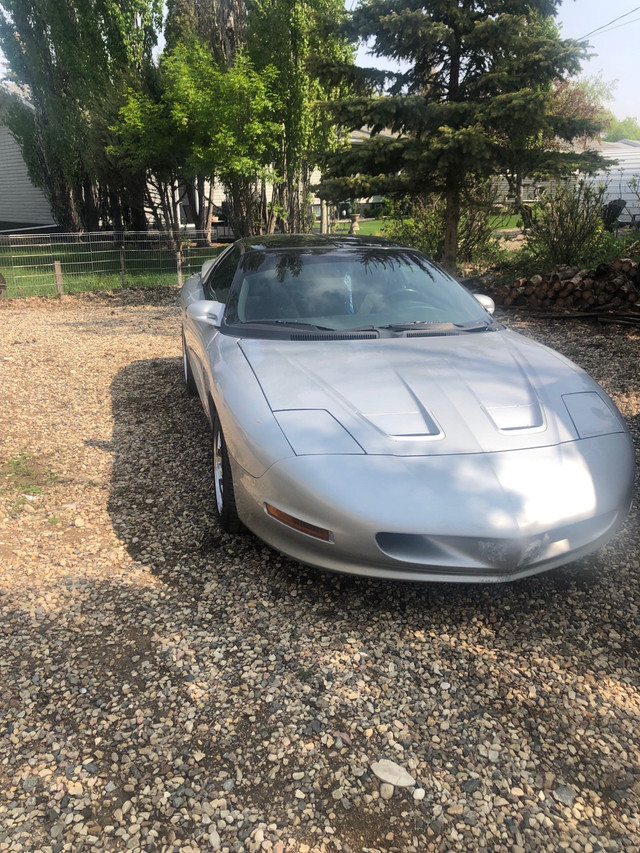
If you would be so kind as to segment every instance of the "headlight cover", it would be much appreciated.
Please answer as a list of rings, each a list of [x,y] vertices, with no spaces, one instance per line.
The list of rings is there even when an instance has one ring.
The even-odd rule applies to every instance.
[[[356,454],[364,454],[364,450],[351,435],[330,412],[322,409],[277,410],[274,415],[284,434],[297,456],[309,455]]]
[[[608,402],[595,392],[579,392],[563,395],[563,400],[578,434],[579,438],[583,439],[608,434],[624,432],[625,428],[623,420],[612,402]]]

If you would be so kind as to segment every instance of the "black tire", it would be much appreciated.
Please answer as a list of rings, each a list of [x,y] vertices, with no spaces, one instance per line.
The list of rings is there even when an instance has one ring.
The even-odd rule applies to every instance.
[[[216,512],[223,530],[229,533],[238,533],[241,527],[241,523],[237,512],[230,464],[226,444],[218,416],[214,413],[212,434],[213,454],[214,502]]]
[[[184,378],[186,389],[188,396],[196,396],[198,392],[197,387],[188,356],[185,341],[184,334],[183,332],[182,339],[183,369],[184,373]]]

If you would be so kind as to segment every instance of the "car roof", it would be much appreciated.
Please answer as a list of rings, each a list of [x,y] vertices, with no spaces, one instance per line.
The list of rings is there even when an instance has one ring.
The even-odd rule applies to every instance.
[[[245,238],[236,242],[245,252],[276,251],[295,249],[325,249],[332,248],[339,250],[360,249],[369,247],[374,248],[398,248],[399,244],[383,238],[367,236],[329,235],[310,233],[306,234],[277,234]]]

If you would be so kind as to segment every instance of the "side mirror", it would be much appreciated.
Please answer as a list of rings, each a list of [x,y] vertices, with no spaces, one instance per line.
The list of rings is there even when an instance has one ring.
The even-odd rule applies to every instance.
[[[225,308],[225,304],[220,302],[204,300],[200,300],[192,303],[187,308],[187,312],[192,319],[198,322],[216,327],[220,327]]]
[[[489,314],[493,315],[495,311],[495,303],[493,299],[487,295],[479,294],[473,294],[474,297],[480,304]]]

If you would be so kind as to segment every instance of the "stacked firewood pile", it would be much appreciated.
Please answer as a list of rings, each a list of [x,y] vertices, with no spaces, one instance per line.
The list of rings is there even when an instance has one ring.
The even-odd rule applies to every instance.
[[[640,322],[640,265],[636,261],[626,258],[609,263],[601,263],[595,269],[587,270],[566,266],[557,267],[547,275],[535,275],[528,279],[521,278],[510,284],[499,287],[496,292],[497,301],[505,306],[527,307],[562,313],[573,313],[629,315],[632,322]]]

